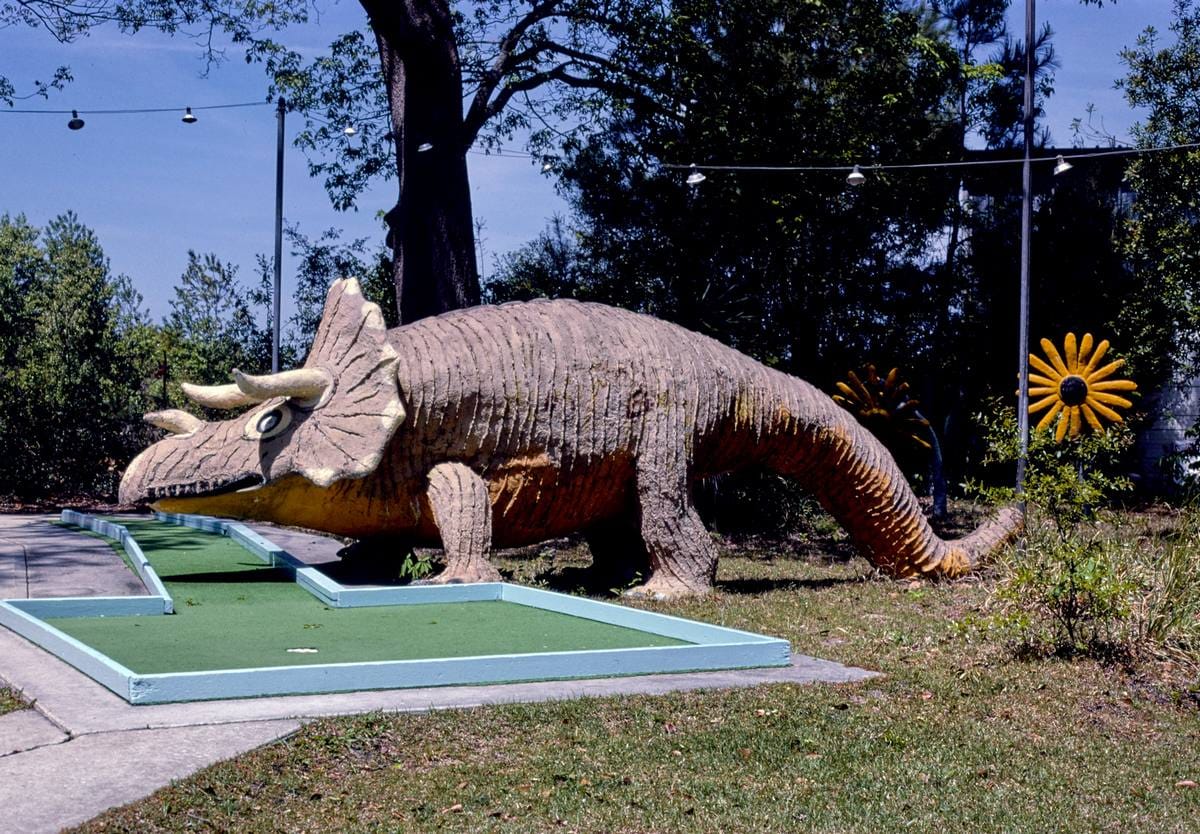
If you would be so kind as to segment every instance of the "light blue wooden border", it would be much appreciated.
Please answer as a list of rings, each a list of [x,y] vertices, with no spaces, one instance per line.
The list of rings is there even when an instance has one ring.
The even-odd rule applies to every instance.
[[[598,601],[504,583],[364,588],[346,588],[243,525],[206,517],[156,513],[157,519],[231,537],[268,564],[287,570],[300,586],[331,607],[502,600],[682,640],[690,645],[394,661],[294,666],[143,675],[134,672],[39,619],[44,616],[123,616],[125,611],[163,614],[133,599],[162,605],[156,597],[22,600],[0,602],[0,623],[64,659],[131,703],[142,704],[274,695],[634,675],[789,665],[791,647],[783,640]],[[158,578],[125,527],[66,510],[62,519],[118,539],[156,582]]]
[[[6,627],[60,658],[120,696],[132,702],[131,681],[137,677],[135,673],[114,660],[34,616],[19,609],[10,601],[0,601],[0,624]]]
[[[137,573],[150,594],[150,598],[157,598],[162,609],[159,613],[174,613],[173,600],[158,576],[155,570],[144,555],[140,547],[124,526],[72,510],[63,510],[60,517],[62,522],[95,532],[118,541],[127,554]],[[103,615],[83,614],[63,614],[58,616],[104,616]]]

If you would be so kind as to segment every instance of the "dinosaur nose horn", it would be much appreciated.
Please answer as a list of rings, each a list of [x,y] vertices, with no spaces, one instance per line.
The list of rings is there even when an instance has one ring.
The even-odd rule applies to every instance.
[[[184,411],[176,409],[170,409],[145,414],[143,418],[149,424],[165,430],[173,434],[189,434],[199,429],[204,424],[202,420]]]
[[[284,397],[292,399],[300,405],[311,405],[317,403],[333,382],[329,373],[319,368],[302,368],[268,375],[253,375],[245,374],[236,369],[233,372],[236,386],[244,395],[255,398],[260,401],[274,397]]]

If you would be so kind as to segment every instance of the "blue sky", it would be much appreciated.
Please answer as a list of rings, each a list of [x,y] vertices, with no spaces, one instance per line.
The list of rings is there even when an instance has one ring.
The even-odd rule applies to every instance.
[[[66,130],[67,116],[0,113],[0,148],[6,163],[0,185],[0,213],[23,213],[37,225],[70,208],[97,232],[115,271],[131,276],[155,318],[165,314],[173,285],[185,266],[187,249],[212,253],[240,265],[244,279],[253,278],[254,254],[271,252],[274,204],[275,117],[271,107],[199,112],[199,123],[181,123],[182,107],[262,100],[266,90],[261,67],[247,66],[235,52],[205,77],[195,44],[146,32],[129,38],[110,28],[63,47],[37,29],[0,29],[0,71],[22,87],[65,63],[71,66],[76,80],[47,102],[35,98],[19,107],[80,110],[88,125],[81,131]],[[1057,143],[1070,144],[1070,123],[1092,103],[1109,131],[1124,138],[1135,119],[1112,84],[1123,73],[1117,55],[1149,24],[1166,32],[1171,0],[1126,0],[1098,9],[1070,0],[1040,0],[1037,17],[1053,25],[1061,65],[1047,119]],[[514,249],[535,236],[553,213],[566,211],[550,180],[531,162],[520,158],[470,155],[472,194],[476,217],[484,223],[485,271],[490,274],[496,255]],[[309,179],[302,154],[289,147],[285,177],[285,217],[311,235],[333,225],[351,236],[380,236],[376,212],[394,203],[393,184],[380,183],[360,199],[358,213],[334,212],[319,181]],[[325,6],[320,22],[283,34],[290,46],[314,52],[364,18],[357,2],[344,1]],[[129,116],[87,115],[89,109],[179,106],[178,113]],[[1023,28],[1023,2],[1012,8],[1011,26],[1018,34]]]

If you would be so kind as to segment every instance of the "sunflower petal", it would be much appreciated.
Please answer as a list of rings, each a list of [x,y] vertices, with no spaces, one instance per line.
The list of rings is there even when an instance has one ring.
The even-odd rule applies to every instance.
[[[1104,428],[1092,408],[1085,402],[1080,407],[1089,425],[1097,432],[1103,432]]]
[[[1052,403],[1061,402],[1057,392],[1045,397],[1029,405],[1028,410],[1031,415],[1043,409],[1049,407]]]
[[[1044,386],[1042,387],[1029,388],[1029,394],[1032,396],[1040,396],[1050,394],[1057,394],[1059,390],[1057,386]]]
[[[1098,366],[1099,362],[1106,354],[1110,346],[1109,340],[1102,340],[1097,346],[1095,352],[1088,361],[1085,367],[1081,370],[1080,375],[1086,378],[1093,369]]]
[[[1062,442],[1065,436],[1070,423],[1069,417],[1065,413],[1059,422],[1055,434],[1055,442]]]
[[[1124,365],[1124,360],[1118,359],[1098,369],[1091,372],[1084,380],[1089,384],[1102,380],[1112,374],[1117,370]]]
[[[856,402],[858,398],[851,388],[843,382],[839,381],[836,384],[837,389],[844,394],[847,399],[853,402]]]
[[[1061,401],[1057,401],[1053,406],[1041,419],[1036,426],[1036,430],[1042,430],[1048,427],[1064,407]]]
[[[1029,359],[1030,365],[1050,377],[1055,385],[1065,375],[1057,371],[1050,365],[1035,354],[1030,354]]]
[[[852,387],[858,398],[864,405],[875,405],[875,398],[853,371],[847,373]]]
[[[1130,380],[1109,380],[1089,384],[1088,388],[1092,391],[1133,391],[1137,389],[1137,384]]]
[[[1092,401],[1098,401],[1105,404],[1128,408],[1132,407],[1132,402],[1122,397],[1112,394],[1093,391],[1088,394],[1087,400]]]
[[[1073,332],[1068,332],[1065,338],[1064,344],[1065,352],[1065,364],[1070,373],[1076,373],[1078,365],[1078,351],[1076,337]]]
[[[1028,376],[1029,382],[1047,386],[1053,386],[1057,387],[1059,380],[1054,379],[1034,373],[1029,373]]]
[[[1113,422],[1122,423],[1123,419],[1119,413],[1092,399],[1089,404],[1096,412],[1099,415]]]
[[[1063,376],[1068,375],[1067,367],[1053,342],[1043,337],[1040,342],[1044,352],[1055,369]]]
[[[1078,366],[1083,367],[1088,360],[1088,356],[1093,346],[1094,341],[1091,333],[1085,333],[1082,339],[1079,347],[1079,351],[1077,359]]]
[[[1079,436],[1081,429],[1081,420],[1080,409],[1076,407],[1069,408],[1070,436],[1073,438]]]

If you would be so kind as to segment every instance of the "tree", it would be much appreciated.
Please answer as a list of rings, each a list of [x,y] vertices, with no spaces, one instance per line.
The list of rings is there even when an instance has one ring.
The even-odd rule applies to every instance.
[[[395,327],[398,323],[389,252],[383,247],[370,248],[365,237],[342,243],[340,230],[329,228],[313,239],[302,233],[297,226],[285,229],[291,248],[291,254],[299,263],[296,274],[294,296],[296,310],[291,319],[287,339],[290,352],[299,359],[307,354],[323,312],[327,291],[334,280],[346,277],[357,277],[365,297],[380,306],[387,327]],[[263,259],[264,280],[268,275],[268,264]]]
[[[1195,373],[1200,359],[1200,303],[1196,292],[1197,258],[1200,251],[1200,176],[1197,172],[1200,152],[1192,147],[1181,151],[1140,155],[1131,162],[1125,175],[1136,196],[1120,241],[1140,287],[1119,317],[1139,368],[1161,380],[1182,372]],[[1164,46],[1154,28],[1147,29],[1121,57],[1129,71],[1120,83],[1131,106],[1145,109],[1147,116],[1132,130],[1139,146],[1150,147],[1193,143],[1200,132],[1200,6],[1193,0],[1174,0],[1170,29],[1175,41]]]
[[[809,4],[701,0],[674,4],[669,31],[651,30],[622,48],[638,57],[640,74],[674,77],[680,101],[669,116],[635,102],[610,100],[613,115],[595,135],[573,142],[562,179],[578,216],[579,282],[573,293],[655,313],[716,336],[769,362],[821,381],[833,379],[877,349],[875,361],[885,364],[884,349],[923,352],[916,324],[909,317],[927,279],[915,266],[942,223],[951,190],[944,174],[871,172],[864,187],[849,189],[842,174],[821,171],[780,174],[714,172],[695,190],[683,185],[683,174],[659,163],[704,162],[790,165],[947,159],[957,146],[950,115],[954,53],[922,14],[905,3],[882,0]]]
[[[404,322],[479,301],[479,290],[465,153],[476,144],[494,147],[519,129],[532,131],[534,148],[549,154],[567,114],[581,114],[577,128],[589,125],[591,114],[610,99],[594,96],[596,90],[661,109],[663,91],[677,90],[676,78],[644,72],[635,56],[623,48],[632,35],[660,29],[674,12],[669,5],[640,0],[484,0],[451,6],[446,0],[362,1],[370,30],[347,33],[334,41],[328,55],[310,61],[278,44],[261,44],[252,54],[264,60],[277,90],[304,114],[319,114],[297,141],[317,158],[309,165],[314,175],[323,175],[335,207],[350,208],[366,183],[378,175],[395,176],[399,190],[396,206],[386,214],[397,303]],[[351,141],[341,132],[348,123],[359,132]],[[381,67],[385,85],[374,82]]]
[[[169,35],[182,34],[198,42],[208,67],[224,58],[219,38],[223,32],[234,44],[251,46],[261,41],[262,33],[307,20],[310,8],[307,0],[9,0],[0,4],[0,28],[26,26],[42,30],[63,45],[72,43],[99,26],[112,25],[129,35],[144,30],[158,31]],[[61,66],[53,71],[49,81],[34,81],[20,92],[11,77],[0,73],[0,101],[12,105],[16,99],[47,97],[52,89],[61,89],[73,79],[70,67]]]
[[[230,370],[235,367],[251,373],[261,373],[270,368],[270,325],[259,326],[252,311],[266,305],[254,305],[250,293],[237,279],[237,267],[222,261],[213,253],[201,255],[189,250],[187,264],[170,303],[171,312],[163,324],[164,351],[169,372],[175,380],[203,384],[223,384],[229,381]],[[181,396],[169,397],[181,402]]]
[[[96,236],[69,212],[51,221],[43,231],[30,226],[23,218],[0,217],[0,289],[14,305],[5,312],[15,338],[4,340],[2,383],[5,389],[0,411],[2,455],[0,459],[0,492],[30,496],[115,488],[116,475],[145,439],[140,420],[144,407],[142,355],[132,334],[144,321],[139,299],[123,276],[113,276]]]

